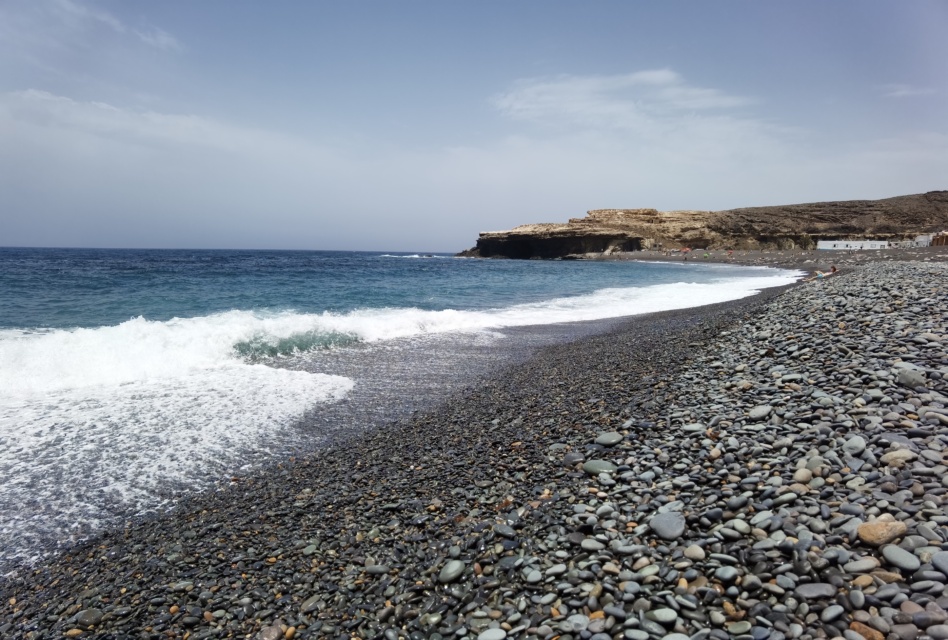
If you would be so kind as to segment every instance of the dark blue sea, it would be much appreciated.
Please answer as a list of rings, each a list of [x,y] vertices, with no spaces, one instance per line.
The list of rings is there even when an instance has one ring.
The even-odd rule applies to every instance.
[[[339,436],[378,426],[427,405],[541,344],[570,338],[608,319],[732,300],[796,280],[793,272],[719,265],[584,261],[515,261],[463,259],[446,255],[339,252],[35,249],[0,248],[0,572],[134,517],[167,509],[189,492],[211,490],[232,478],[295,452],[315,450]]]

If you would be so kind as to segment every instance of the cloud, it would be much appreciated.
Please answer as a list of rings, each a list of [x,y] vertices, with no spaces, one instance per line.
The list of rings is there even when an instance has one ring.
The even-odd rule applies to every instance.
[[[722,111],[752,104],[752,100],[746,97],[729,94],[721,90],[690,85],[677,73],[668,69],[656,69],[618,75],[595,75],[585,76],[565,75],[548,78],[531,78],[516,81],[510,89],[492,97],[491,104],[503,114],[514,119],[556,126],[631,129],[643,130],[654,127],[657,122],[666,118],[677,118],[689,113]]]
[[[262,150],[281,150],[300,149],[303,145],[292,138],[274,132],[232,125],[212,119],[190,114],[173,114],[122,108],[104,102],[75,100],[40,90],[31,89],[0,94],[0,117],[5,115],[8,122],[67,133],[80,134],[114,141],[133,146],[201,147],[233,152],[258,153]]]
[[[153,48],[169,51],[180,51],[184,48],[178,39],[168,32],[153,25],[130,26],[109,12],[74,0],[52,0],[48,2],[13,2],[0,8],[0,31],[22,49],[38,47],[58,49],[87,43],[88,39],[110,33],[122,38],[129,38]],[[2,29],[4,23],[18,26],[14,29]]]
[[[143,42],[149,45],[163,50],[172,51],[179,51],[183,49],[182,45],[175,37],[163,30],[157,27],[147,31],[134,30],[134,34]]]
[[[878,85],[876,89],[881,92],[884,97],[899,98],[933,95],[937,93],[936,89],[929,87],[922,87],[906,84],[893,83],[889,84]]]

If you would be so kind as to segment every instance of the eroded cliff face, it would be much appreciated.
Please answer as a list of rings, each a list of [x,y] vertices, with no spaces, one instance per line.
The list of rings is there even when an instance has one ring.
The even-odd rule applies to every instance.
[[[876,200],[841,201],[712,211],[684,210],[663,212],[653,209],[605,209],[588,211],[586,217],[570,219],[566,224],[551,223],[522,225],[508,231],[480,233],[475,247],[459,254],[470,256],[520,258],[566,258],[583,254],[662,248],[722,248],[745,249],[772,248],[814,248],[818,240],[848,238],[900,240],[948,228],[948,191],[934,191],[929,193]]]

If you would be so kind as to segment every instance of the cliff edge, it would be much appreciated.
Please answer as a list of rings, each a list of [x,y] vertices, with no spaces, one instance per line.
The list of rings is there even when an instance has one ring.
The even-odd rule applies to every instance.
[[[586,217],[570,219],[567,223],[524,224],[507,231],[479,233],[476,246],[458,255],[474,257],[539,258],[565,258],[582,254],[683,247],[729,249],[793,248],[814,249],[818,240],[841,239],[857,239],[904,240],[948,228],[948,191],[933,191],[923,194],[900,196],[886,199],[824,202],[711,211],[692,210],[660,211],[653,209],[604,209],[588,211]]]

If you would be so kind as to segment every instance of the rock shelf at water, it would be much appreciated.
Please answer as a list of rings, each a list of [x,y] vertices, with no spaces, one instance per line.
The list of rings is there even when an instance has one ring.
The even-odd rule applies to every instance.
[[[516,638],[607,639],[779,638],[948,638],[948,516],[946,512],[948,427],[948,267],[939,264],[875,262],[829,278],[740,302],[635,319],[619,331],[549,348],[438,408],[339,447],[278,466],[220,493],[200,497],[174,514],[115,531],[9,580],[1,586],[0,637],[277,638]]]

